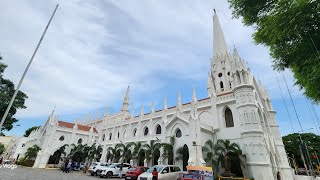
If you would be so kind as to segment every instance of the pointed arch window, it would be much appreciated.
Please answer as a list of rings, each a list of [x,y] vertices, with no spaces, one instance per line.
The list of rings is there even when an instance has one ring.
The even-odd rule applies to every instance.
[[[64,141],[64,136],[62,136],[58,139],[61,141]]]
[[[144,131],[144,136],[147,136],[149,132],[149,130],[147,126]]]
[[[220,87],[222,91],[224,88],[223,82],[221,80],[220,83]]]
[[[133,132],[133,135],[135,138],[137,131],[136,127]]]
[[[176,132],[176,137],[179,138],[182,136],[182,133],[180,129],[179,128]]]
[[[234,127],[234,124],[232,112],[228,107],[225,111],[225,117],[226,127]]]
[[[102,141],[105,141],[105,134],[103,134],[102,139]]]
[[[156,134],[161,134],[161,126],[159,125],[157,125],[156,132]]]
[[[78,139],[78,144],[81,144],[82,142],[82,138]]]
[[[109,140],[113,139],[112,138],[112,133],[110,133],[109,136]]]
[[[117,135],[118,139],[120,138],[120,134],[119,131]]]

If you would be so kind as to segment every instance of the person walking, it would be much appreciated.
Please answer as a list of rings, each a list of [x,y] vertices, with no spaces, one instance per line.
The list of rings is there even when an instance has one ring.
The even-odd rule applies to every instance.
[[[72,161],[70,159],[67,165],[67,173],[70,173],[72,166]]]
[[[88,170],[88,165],[89,164],[85,163],[84,170],[84,174],[86,174]]]
[[[277,180],[281,180],[280,172],[278,170],[277,175]]]
[[[124,163],[121,163],[119,169],[120,173],[119,171],[119,177],[121,180],[122,176],[123,164]]]
[[[158,180],[158,173],[156,168],[155,167],[152,173],[152,180]]]

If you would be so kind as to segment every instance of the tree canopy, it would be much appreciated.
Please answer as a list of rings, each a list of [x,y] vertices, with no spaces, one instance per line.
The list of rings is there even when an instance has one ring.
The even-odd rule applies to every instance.
[[[275,69],[278,70],[290,69],[293,73],[296,80],[296,84],[301,88],[304,88],[305,94],[316,102],[320,102],[320,38],[320,5],[319,1],[311,0],[303,0],[299,1],[289,0],[280,0],[276,1],[272,0],[257,0],[253,1],[245,0],[228,0],[230,3],[233,10],[233,15],[237,18],[241,16],[245,25],[249,26],[252,25],[255,29],[253,36],[256,43],[266,45],[270,50],[270,54],[273,59],[273,64]]]
[[[300,138],[298,133],[294,133],[282,137],[285,147],[285,149],[289,157],[295,159],[295,161],[299,167],[304,167],[303,163],[301,159],[300,146]],[[315,155],[319,156],[320,154],[320,136],[317,135],[312,133],[305,133],[303,134],[299,134],[301,135],[301,139],[305,142],[308,148],[312,161],[316,162],[316,159],[314,159],[313,155]]]
[[[22,136],[27,137],[28,137],[32,131],[40,128],[42,126],[36,126],[32,127],[26,130],[24,135]]]
[[[15,89],[14,85],[10,80],[6,79],[3,78],[3,74],[5,69],[7,66],[2,62],[2,58],[0,54],[0,119],[2,119],[12,97],[15,91]],[[27,95],[21,91],[19,91],[8,114],[2,127],[1,130],[5,130],[9,131],[13,128],[13,124],[17,122],[19,120],[15,118],[14,117],[18,109],[22,109],[26,108],[25,103],[26,98],[27,100]]]

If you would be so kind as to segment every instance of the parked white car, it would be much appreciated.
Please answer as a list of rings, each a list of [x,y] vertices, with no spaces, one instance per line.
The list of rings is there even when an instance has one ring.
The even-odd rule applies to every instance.
[[[103,177],[111,178],[109,177],[115,176],[119,176],[120,172],[120,169],[121,163],[114,163],[109,166],[107,167],[100,168],[102,171],[100,175],[101,179]],[[124,177],[126,173],[131,166],[131,165],[127,163],[123,163],[123,165],[121,173],[123,176]]]
[[[97,170],[101,168],[101,167],[105,167],[109,165],[106,163],[95,162],[91,164],[89,168],[89,170],[88,170],[91,175],[92,176],[97,175]]]
[[[176,180],[179,178],[179,174],[182,172],[179,167],[172,165],[156,165],[152,167],[145,172],[138,176],[138,180],[152,180],[152,173],[155,167],[157,169],[158,175],[158,180]]]

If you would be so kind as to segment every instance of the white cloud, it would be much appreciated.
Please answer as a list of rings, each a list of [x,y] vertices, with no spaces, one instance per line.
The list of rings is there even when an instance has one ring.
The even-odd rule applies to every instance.
[[[126,87],[130,82],[136,100],[142,99],[146,96],[160,97],[160,103],[167,92],[159,91],[173,82],[164,80],[170,78],[189,80],[206,81],[206,77],[209,70],[209,60],[212,49],[212,7],[217,9],[230,50],[235,44],[238,48],[241,56],[247,60],[254,74],[260,78],[271,91],[272,97],[278,98],[279,93],[272,70],[267,48],[253,45],[251,36],[253,29],[242,25],[241,20],[233,19],[227,3],[223,1],[144,1],[126,1],[122,0],[110,1],[62,1],[55,17],[31,68],[21,88],[29,97],[26,103],[28,108],[17,113],[19,118],[41,117],[47,115],[55,105],[60,114],[69,114],[93,110],[108,104],[120,104]],[[33,51],[47,21],[57,1],[44,2],[40,1],[0,1],[0,20],[3,25],[0,29],[0,50],[8,67],[5,76],[17,83]],[[286,73],[286,77],[292,77],[291,73]],[[300,95],[296,88],[294,94]],[[162,96],[155,95],[162,92]]]

